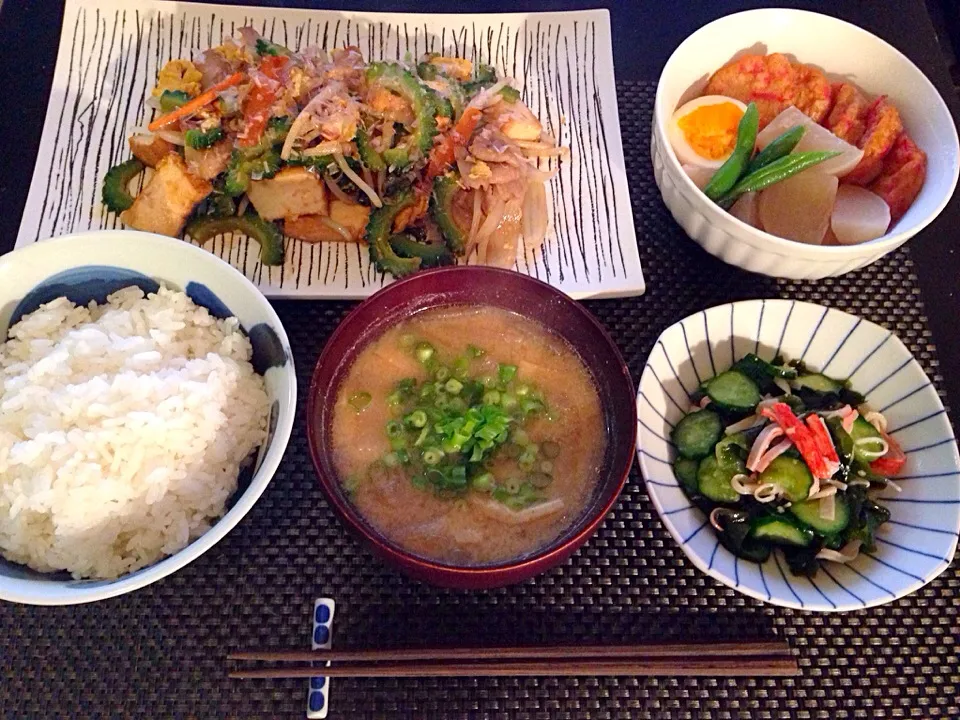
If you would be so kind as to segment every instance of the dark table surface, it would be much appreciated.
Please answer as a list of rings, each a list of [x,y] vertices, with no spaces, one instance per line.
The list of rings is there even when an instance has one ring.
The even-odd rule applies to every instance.
[[[926,603],[942,609],[943,596],[932,593],[903,610],[903,624],[881,610],[857,612],[850,621],[805,623],[801,613],[762,608],[686,570],[702,601],[681,590],[690,622],[707,634],[717,608],[752,614],[759,628],[779,627],[829,666],[852,632],[906,633],[902,647],[947,643],[946,653],[932,671],[906,656],[873,670],[874,657],[856,658],[863,688],[846,689],[841,707],[809,678],[794,684],[751,684],[740,696],[730,684],[665,682],[661,685],[558,684],[547,680],[530,690],[533,706],[514,700],[531,685],[418,684],[421,713],[388,696],[402,685],[377,686],[374,711],[363,705],[362,694],[371,685],[343,685],[354,690],[349,706],[376,717],[391,713],[414,717],[519,715],[525,717],[638,717],[643,710],[654,716],[713,717],[956,717],[956,671],[957,613],[925,615]],[[225,687],[209,680],[223,662],[208,656],[211,617],[188,617],[157,602],[163,591],[147,589],[105,607],[52,609],[0,607],[0,630],[8,640],[0,641],[0,717],[50,717],[73,713],[85,716],[146,716],[156,704],[165,709],[160,716],[217,717],[296,715],[303,698],[302,685],[288,684],[250,694],[247,701],[208,698]],[[283,7],[349,7],[363,10],[472,12],[574,9],[606,5],[611,7],[617,80],[634,82],[620,109],[625,138],[639,144],[649,134],[632,98],[646,98],[673,48],[699,26],[729,12],[764,4],[731,0],[638,2],[494,1],[427,3],[408,0],[328,3],[262,1],[249,4]],[[0,9],[0,54],[7,97],[16,98],[16,110],[0,114],[0,253],[13,248],[42,126],[56,54],[62,11],[61,3],[5,0]],[[818,301],[852,307],[838,294],[874,278],[879,285],[875,315],[922,317],[922,310],[896,303],[913,302],[895,283],[917,281],[941,368],[960,368],[960,333],[956,332],[957,293],[960,288],[960,259],[955,250],[960,234],[960,205],[955,199],[940,217],[879,271],[829,285],[821,298],[808,286],[781,284],[743,274],[718,272],[712,303],[753,294],[769,294],[802,292]],[[883,2],[836,0],[829,2],[785,2],[780,4],[821,11],[856,23],[886,39],[912,59],[937,86],[958,118],[957,105],[934,29],[922,0]],[[230,592],[187,584],[203,575],[203,562],[218,562],[213,551],[177,576],[157,584],[196,594],[243,626],[263,625],[258,637],[274,632],[287,639],[289,624],[303,625],[297,609],[305,599],[268,586],[277,576],[263,577],[263,593],[274,603],[262,611],[230,606]],[[272,489],[261,503],[291,513],[290,528],[260,527],[265,535],[255,538],[248,519],[224,542],[229,553],[245,545],[283,559],[285,550],[264,543],[312,529],[295,519],[298,495],[280,499]],[[931,672],[938,699],[884,701],[884,684],[893,667],[907,675]],[[549,578],[545,592],[528,585],[516,593],[516,608],[525,608],[542,596],[556,599],[568,584],[573,587],[597,554],[589,549],[567,577],[561,570]],[[645,303],[664,303],[654,288],[646,298],[589,303],[616,335]],[[654,230],[668,224],[658,198],[639,197],[633,184],[634,208],[644,263],[651,259],[646,216]],[[300,347],[297,359],[310,361],[347,305],[309,303],[311,316],[323,324],[323,331]],[[385,582],[378,569],[357,566],[357,577],[344,581],[343,594],[356,598],[374,597],[363,583]],[[608,603],[599,595],[583,597],[600,626],[617,628],[617,594]],[[433,604],[449,601],[454,596],[421,592],[408,583],[397,583],[399,596]],[[656,523],[650,504],[638,490],[625,501],[627,522],[631,513]],[[721,267],[697,249],[682,248],[684,267]],[[946,371],[939,380],[948,400],[960,397],[960,373]],[[6,642],[36,644],[31,653],[19,653],[15,671],[4,660]],[[177,683],[155,682],[162,690],[151,689],[144,666],[152,663],[161,674],[182,674]],[[360,565],[371,560],[347,542],[319,556],[341,553]],[[662,528],[640,540],[677,559],[679,551],[661,544]],[[641,363],[646,340],[624,339],[626,353]],[[95,632],[106,647],[84,646],[69,631]],[[73,666],[95,667],[91,654],[111,680],[73,673]],[[649,166],[635,164],[647,151],[628,148],[628,167],[652,176]],[[286,323],[308,307],[290,302],[277,304]],[[303,482],[304,464],[286,468],[289,483]],[[365,616],[347,621],[356,638],[372,619]],[[952,569],[946,597],[956,597],[957,573]],[[640,576],[654,588],[667,586],[641,571]],[[69,709],[71,692],[83,697],[83,705]],[[933,624],[941,629],[925,637],[921,628]],[[653,180],[646,177],[637,183],[649,193]],[[245,589],[242,598],[256,597],[256,590]],[[185,693],[174,700],[157,693]],[[924,327],[920,344],[931,345]],[[449,711],[444,711],[444,693],[449,693]],[[187,627],[193,640],[179,637]],[[686,294],[678,304],[695,302]],[[670,603],[665,589],[660,602]]]

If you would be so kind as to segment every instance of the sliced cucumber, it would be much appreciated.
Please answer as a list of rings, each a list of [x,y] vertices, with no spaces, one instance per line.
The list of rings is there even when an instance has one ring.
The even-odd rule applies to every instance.
[[[805,388],[820,393],[839,393],[846,387],[841,383],[822,374],[816,373],[800,374],[791,384],[796,388]]]
[[[757,384],[741,372],[731,370],[722,373],[707,382],[704,386],[709,397],[722,409],[733,411],[746,411],[753,410],[762,398]]]
[[[862,463],[867,464],[885,455],[885,443],[879,431],[860,415],[854,422],[849,434],[854,441],[854,458]]]
[[[673,466],[674,472],[676,477],[683,487],[692,492],[698,492],[698,482],[697,475],[699,464],[697,460],[682,457],[678,457]]]
[[[805,500],[808,496],[813,483],[813,476],[805,463],[801,460],[781,455],[773,460],[767,468],[759,476],[759,483],[773,483],[779,485],[783,490],[784,496],[792,502],[799,502]]]
[[[709,455],[720,438],[723,430],[722,422],[717,414],[708,410],[701,410],[687,415],[676,425],[671,434],[671,438],[681,456],[692,459],[699,459]]]
[[[849,504],[843,495],[839,494],[835,496],[835,504],[834,519],[828,520],[821,517],[820,512],[820,500],[809,500],[792,504],[789,510],[801,523],[817,532],[828,536],[837,534],[846,529],[850,521],[850,511]]]
[[[698,470],[697,476],[699,492],[706,497],[717,502],[726,503],[735,503],[739,501],[740,495],[732,486],[731,481],[734,475],[746,473],[745,465],[740,460],[722,464],[718,462],[715,456],[711,455],[701,461]]]
[[[810,529],[799,526],[787,520],[770,515],[756,520],[752,529],[750,537],[755,540],[764,540],[779,545],[784,545],[790,547],[808,547],[814,539],[814,534]]]

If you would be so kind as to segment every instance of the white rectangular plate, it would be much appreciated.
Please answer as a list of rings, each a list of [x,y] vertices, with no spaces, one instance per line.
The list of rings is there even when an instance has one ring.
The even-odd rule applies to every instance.
[[[629,197],[619,124],[608,11],[602,10],[572,12],[486,15],[413,14],[253,8],[144,0],[67,0],[51,95],[36,164],[16,247],[52,237],[89,230],[123,227],[100,203],[100,184],[106,169],[130,156],[126,140],[132,129],[145,126],[154,111],[144,104],[161,66],[172,57],[195,57],[250,24],[266,37],[297,50],[314,44],[329,48],[353,44],[369,59],[401,60],[428,52],[451,54],[494,65],[499,74],[516,78],[526,103],[571,154],[548,185],[552,222],[543,250],[531,254],[521,247],[516,269],[546,281],[577,298],[641,295],[644,287]],[[255,242],[220,236],[206,246],[246,274],[268,296],[278,298],[365,298],[389,281],[369,266],[366,246],[342,243],[309,244],[286,238],[286,264],[282,267],[261,267]]]

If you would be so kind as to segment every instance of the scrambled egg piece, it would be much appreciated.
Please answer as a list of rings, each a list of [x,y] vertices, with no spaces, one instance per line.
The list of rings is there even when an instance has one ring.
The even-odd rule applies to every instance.
[[[476,181],[482,181],[488,179],[492,176],[492,170],[486,162],[478,160],[470,170],[469,173],[469,179]]]
[[[227,61],[231,63],[248,63],[251,59],[246,49],[232,42],[227,42],[212,49],[219,54]]]
[[[178,90],[186,92],[193,98],[201,92],[201,84],[202,74],[191,61],[180,59],[176,59],[168,62],[159,72],[157,85],[152,92],[153,97],[158,97],[166,90]]]

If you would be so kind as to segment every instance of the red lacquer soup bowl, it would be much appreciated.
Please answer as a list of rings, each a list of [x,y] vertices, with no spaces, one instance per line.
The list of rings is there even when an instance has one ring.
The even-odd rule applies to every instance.
[[[611,337],[586,309],[549,285],[519,273],[491,268],[462,266],[425,271],[385,287],[353,310],[340,324],[327,343],[314,370],[308,394],[307,423],[312,459],[325,494],[347,527],[362,538],[375,553],[411,577],[441,586],[469,589],[492,588],[524,581],[561,563],[590,538],[615,503],[625,483],[633,459],[636,433],[636,411],[633,382],[621,355]],[[333,411],[340,386],[359,352],[388,329],[419,312],[434,308],[463,305],[496,307],[525,316],[565,339],[589,370],[599,394],[608,440],[596,487],[578,518],[552,542],[515,560],[483,565],[455,565],[425,558],[403,549],[376,530],[354,507],[336,471],[331,450]]]

